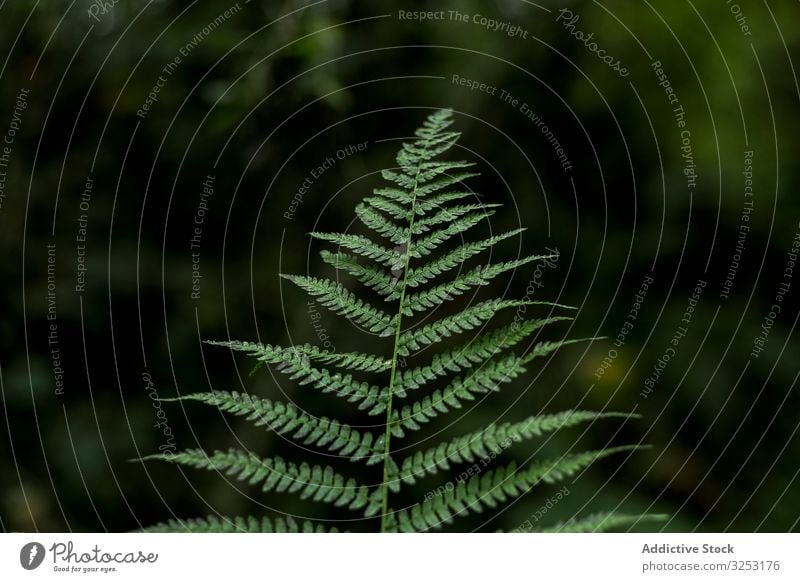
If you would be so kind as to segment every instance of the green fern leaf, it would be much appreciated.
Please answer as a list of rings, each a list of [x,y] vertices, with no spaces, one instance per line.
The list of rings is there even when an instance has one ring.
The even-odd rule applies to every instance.
[[[417,478],[449,470],[452,464],[483,462],[494,457],[514,443],[540,436],[545,433],[559,430],[603,418],[629,418],[637,416],[624,413],[599,413],[583,411],[566,411],[560,413],[534,416],[516,423],[492,424],[481,430],[455,438],[424,451],[420,451],[402,461],[398,477],[405,483],[413,485]]]
[[[396,384],[404,390],[414,390],[439,377],[444,376],[451,372],[458,372],[483,363],[506,348],[512,347],[535,331],[551,323],[572,319],[567,317],[559,316],[545,319],[524,321],[499,328],[466,344],[434,356],[431,364],[404,371],[400,374]]]
[[[489,320],[498,312],[505,309],[541,305],[571,309],[571,307],[547,302],[493,299],[475,305],[453,315],[445,317],[433,323],[404,332],[400,337],[400,356],[408,356],[411,350],[418,350],[425,346],[437,343],[453,335],[474,329]],[[557,320],[551,319],[547,323],[552,323]],[[572,318],[562,318],[568,320]]]
[[[615,529],[628,528],[642,522],[653,521],[665,521],[669,516],[656,514],[636,515],[627,515],[604,512],[591,515],[584,518],[568,520],[548,527],[531,529],[525,531],[547,533],[576,533],[603,532]]]
[[[284,461],[281,457],[261,458],[242,450],[232,449],[226,452],[216,451],[210,456],[200,449],[189,449],[178,453],[145,457],[144,460],[163,460],[195,468],[220,472],[252,485],[261,485],[261,492],[298,493],[301,499],[310,499],[352,509],[358,509],[365,506],[370,492],[366,486],[358,485],[354,479],[348,479],[334,472],[333,468],[303,463],[299,465]]]
[[[424,200],[418,201],[415,210],[416,215],[423,216],[433,210],[442,210],[448,208],[443,205],[450,202],[467,198],[478,198],[478,194],[471,192],[452,191],[438,194],[430,197]]]
[[[363,203],[356,206],[356,214],[364,225],[386,238],[396,245],[406,242],[409,236],[408,229],[400,226]]]
[[[427,162],[420,165],[417,175],[417,183],[425,183],[441,175],[447,174],[456,169],[461,169],[474,166],[476,164],[462,161],[454,162]],[[460,178],[458,181],[459,182],[466,178]],[[448,175],[447,178],[455,177]]]
[[[382,170],[382,177],[388,181],[393,182],[405,190],[412,191],[416,188],[416,178],[405,173],[389,170]],[[412,197],[408,197],[407,201],[411,203]]]
[[[402,206],[404,203],[407,194],[401,190],[391,189],[376,189],[374,192],[376,196],[365,198],[363,202],[378,210],[385,212],[396,219],[407,221],[409,217],[409,211]]]
[[[535,358],[544,356],[567,344],[575,343],[583,340],[570,340],[558,342],[539,342],[530,353],[523,357],[511,355],[487,362],[463,378],[459,377],[454,378],[449,385],[442,390],[435,390],[432,394],[413,404],[404,406],[393,413],[391,426],[394,436],[401,437],[405,435],[404,429],[415,431],[439,416],[455,409],[461,408],[463,402],[474,400],[475,395],[481,395],[491,391],[499,391],[500,384],[510,382],[525,371],[525,364]]]
[[[437,214],[420,220],[416,220],[413,229],[412,234],[423,234],[430,231],[430,227],[444,223],[448,223],[462,216],[476,211],[480,211],[485,215],[486,210],[503,206],[499,204],[470,204],[466,205],[454,206],[442,209]]]
[[[456,267],[462,266],[465,261],[487,249],[492,247],[501,241],[521,233],[525,229],[517,229],[479,242],[467,243],[426,264],[410,269],[407,279],[407,287],[418,287],[430,281],[436,277]],[[539,255],[537,259],[550,259],[553,255]]]
[[[460,133],[451,130],[453,111],[439,110],[430,115],[396,154],[396,166],[381,173],[386,182],[357,204],[355,213],[368,235],[313,231],[310,236],[329,248],[320,249],[321,260],[360,285],[354,290],[337,281],[309,276],[281,275],[309,294],[318,303],[362,328],[361,332],[389,339],[371,342],[368,352],[325,350],[307,343],[283,348],[267,344],[235,341],[207,342],[256,359],[260,365],[269,365],[300,386],[343,399],[379,428],[374,434],[358,424],[308,412],[292,404],[237,392],[215,391],[176,398],[212,406],[323,454],[379,466],[383,476],[372,486],[363,485],[328,466],[273,457],[263,458],[242,450],[207,452],[192,449],[174,454],[145,457],[188,467],[216,471],[257,487],[266,493],[281,492],[359,512],[380,531],[429,531],[461,515],[491,509],[542,483],[554,483],[574,475],[597,460],[637,447],[617,447],[534,461],[522,468],[493,461],[512,443],[601,418],[631,416],[623,414],[568,411],[495,424],[448,441],[434,435],[425,449],[400,459],[396,441],[520,376],[534,359],[547,356],[559,348],[582,340],[543,341],[530,345],[529,338],[544,326],[571,319],[557,314],[522,319],[529,307],[566,308],[549,302],[490,298],[431,319],[429,311],[516,269],[555,255],[534,255],[499,263],[467,265],[473,258],[522,232],[523,227],[476,241],[455,241],[495,213],[501,205],[485,202],[461,183],[474,175],[471,162],[440,159],[459,141]],[[244,532],[308,532],[335,531],[335,527],[284,517],[214,517],[170,520],[147,531]],[[449,470],[461,463],[474,464],[447,492],[393,513],[389,498],[415,486],[419,478]],[[632,516],[604,514],[557,525],[558,531],[590,531],[629,524]],[[514,322],[483,331],[500,311],[517,308]],[[459,346],[440,349],[445,340],[474,330],[476,337],[462,338]],[[417,358],[423,351],[432,353],[429,363],[405,362],[402,358]],[[368,301],[360,297],[362,289],[377,294]],[[411,400],[423,386],[426,393]],[[451,281],[443,277],[455,270]],[[430,385],[441,380],[444,387]]]
[[[370,331],[384,336],[391,335],[393,320],[389,315],[367,304],[356,297],[340,284],[330,280],[303,276],[281,274],[283,278],[291,281],[311,295],[321,304],[335,313],[345,316],[352,321],[365,327]]]
[[[384,296],[392,294],[398,283],[398,279],[378,266],[372,265],[364,265],[359,262],[357,257],[344,253],[332,253],[324,249],[320,254],[323,260],[338,270],[343,270],[354,277],[360,282],[366,286],[373,289],[379,294]]]
[[[481,174],[468,172],[464,172],[447,176],[426,184],[417,188],[416,195],[417,197],[421,198],[440,191],[450,186],[458,184],[471,177],[479,176]]]
[[[274,402],[270,400],[236,392],[217,391],[186,395],[174,400],[198,401],[218,408],[222,411],[245,417],[256,426],[264,426],[279,435],[288,434],[294,440],[304,445],[318,447],[355,461],[367,458],[371,462],[377,462],[380,451],[375,448],[375,437],[370,433],[362,433],[355,429],[334,419],[324,417],[316,418],[309,415],[290,403]]]
[[[406,297],[401,305],[401,311],[403,315],[411,316],[416,312],[423,312],[452,300],[473,288],[478,286],[487,285],[494,278],[503,273],[517,268],[535,260],[540,260],[542,256],[531,256],[521,259],[478,267],[463,275],[459,276],[452,280]]]
[[[203,342],[212,345],[226,347],[231,350],[244,352],[263,362],[271,364],[286,364],[301,358],[305,357],[311,360],[353,370],[374,372],[388,370],[391,366],[391,361],[379,356],[354,352],[329,352],[310,344],[297,345],[287,348],[252,342],[228,341],[209,341]]]
[[[305,521],[298,522],[291,517],[277,517],[272,519],[266,516],[258,518],[252,516],[228,518],[221,518],[214,516],[203,518],[172,520],[146,528],[142,531],[153,533],[335,533],[339,531],[336,527],[327,527],[322,524]]]
[[[455,236],[464,232],[475,226],[483,220],[487,219],[495,213],[493,210],[483,211],[470,214],[456,219],[449,223],[446,227],[439,229],[416,241],[413,246],[413,251],[410,253],[413,258],[420,258],[428,255],[434,250]]]
[[[385,391],[378,387],[367,382],[356,379],[350,374],[332,373],[329,369],[311,366],[308,359],[299,357],[293,360],[285,362],[278,370],[282,373],[288,375],[290,379],[298,381],[298,385],[303,386],[308,385],[325,393],[330,393],[343,398],[352,403],[358,403],[358,410],[368,410],[371,415],[381,414],[386,408],[386,398]]]
[[[399,531],[423,531],[439,528],[446,523],[450,523],[457,514],[480,513],[486,508],[493,508],[501,503],[525,493],[532,487],[540,483],[552,484],[574,475],[579,471],[596,461],[616,453],[627,452],[637,449],[636,445],[586,452],[532,463],[529,468],[518,470],[515,462],[507,466],[477,474],[464,481],[459,482],[439,496],[434,496],[411,508],[396,512],[395,518]]]
[[[337,233],[324,233],[312,232],[309,236],[325,241],[331,242],[336,244],[340,247],[350,250],[361,256],[371,259],[384,266],[394,269],[403,264],[404,257],[394,250],[382,246],[363,236]]]

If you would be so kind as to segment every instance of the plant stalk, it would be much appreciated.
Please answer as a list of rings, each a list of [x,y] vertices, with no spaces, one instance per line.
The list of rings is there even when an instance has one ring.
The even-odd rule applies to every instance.
[[[389,473],[390,446],[392,417],[392,399],[395,383],[403,313],[402,312],[407,286],[407,280],[412,248],[412,231],[416,214],[415,210],[418,185],[418,181],[423,161],[419,160],[417,167],[412,194],[411,214],[408,225],[408,235],[403,272],[403,278],[401,286],[397,319],[392,357],[391,375],[388,389],[386,419],[386,429],[384,439],[384,457],[382,486],[381,517],[381,533],[385,533],[388,519]]]

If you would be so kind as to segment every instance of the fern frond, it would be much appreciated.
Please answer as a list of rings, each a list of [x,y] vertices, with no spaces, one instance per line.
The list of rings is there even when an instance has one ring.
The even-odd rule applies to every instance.
[[[370,198],[364,199],[372,204],[371,200],[382,200],[397,205],[402,211],[406,219],[411,216],[411,210],[403,207],[411,205],[412,199],[407,190],[392,186],[377,188],[372,191],[378,198]],[[378,209],[384,210],[382,207]]]
[[[408,220],[409,216],[409,211],[402,207],[406,196],[404,191],[393,189],[377,189],[373,191],[377,196],[364,198],[363,202],[378,210],[385,212],[396,219],[403,220]]]
[[[443,128],[439,128],[434,135],[426,137],[421,136],[417,133],[414,134],[423,139],[421,139],[414,143],[403,143],[396,157],[396,161],[400,167],[409,167],[421,161],[425,161],[433,158],[443,153],[454,146],[461,134],[458,132],[444,132]]]
[[[311,295],[316,302],[376,336],[393,338],[362,351],[338,352],[307,344],[285,347],[238,341],[207,342],[249,355],[302,386],[342,398],[367,416],[377,417],[375,433],[327,416],[314,415],[294,405],[236,392],[218,391],[185,395],[174,400],[202,402],[324,454],[380,466],[383,475],[372,488],[336,472],[332,467],[285,461],[281,457],[263,458],[242,450],[207,452],[192,449],[173,454],[147,456],[188,467],[218,471],[268,492],[282,492],[359,511],[364,518],[380,518],[379,531],[424,531],[437,528],[461,514],[479,512],[522,494],[537,484],[558,482],[575,474],[598,459],[637,447],[618,447],[535,461],[520,469],[513,464],[487,465],[512,443],[601,418],[632,416],[627,414],[572,411],[531,417],[519,422],[495,424],[448,441],[433,435],[427,448],[402,459],[392,438],[402,438],[525,373],[527,364],[579,339],[530,343],[542,326],[571,319],[551,312],[567,306],[531,300],[490,299],[411,324],[402,318],[421,315],[518,268],[555,255],[535,255],[502,262],[465,266],[467,261],[524,231],[523,227],[473,242],[457,240],[493,215],[500,204],[488,203],[461,183],[474,175],[471,162],[443,160],[440,156],[455,146],[461,134],[449,129],[454,120],[451,109],[432,112],[396,154],[397,165],[381,172],[386,184],[373,189],[354,209],[367,235],[312,231],[311,237],[336,248],[320,250],[321,260],[337,270],[336,276],[352,277],[358,286],[313,276],[281,275]],[[149,531],[310,531],[336,531],[316,523],[280,517],[213,517],[166,521]],[[427,495],[422,502],[394,513],[390,509],[390,496],[424,476],[450,470],[455,463],[473,464],[442,496]],[[558,525],[560,531],[583,531],[627,525],[632,516],[605,514]],[[499,312],[517,308],[513,323],[487,328]],[[361,289],[372,289],[382,301],[380,308],[361,298]],[[532,305],[550,307],[550,313],[522,319]],[[433,357],[407,366],[403,358],[430,351]],[[447,338],[466,333],[458,346],[437,349]],[[415,401],[410,397],[424,386],[426,392]],[[384,374],[381,379],[363,378],[363,374]]]
[[[421,366],[401,372],[397,385],[406,390],[414,390],[439,377],[481,364],[505,349],[513,346],[537,330],[549,324],[572,318],[560,316],[543,319],[529,320],[504,326],[474,340],[469,343],[435,355],[429,365]]]
[[[445,227],[435,231],[428,235],[415,241],[411,255],[413,258],[420,258],[428,255],[437,248],[455,236],[464,232],[470,229],[496,213],[492,210],[483,210],[483,211],[467,215],[452,221]]]
[[[393,170],[384,170],[380,173],[383,178],[400,186],[401,190],[393,188],[389,189],[391,193],[380,192],[384,195],[392,196],[394,201],[403,204],[411,204],[412,198],[411,194],[401,195],[402,191],[414,192],[415,197],[421,198],[470,178],[481,175],[474,172],[461,172],[445,176],[434,181],[430,180],[456,168],[464,168],[475,165],[465,162],[438,162],[427,165],[423,163],[417,167],[401,166],[399,173]]]
[[[281,274],[282,277],[292,282],[312,296],[321,304],[335,313],[339,314],[381,336],[389,336],[393,331],[393,318],[380,310],[367,304],[346,289],[341,284],[330,280],[304,276]]]
[[[516,260],[477,267],[465,274],[461,275],[450,281],[408,296],[404,300],[401,306],[401,312],[405,315],[411,315],[415,312],[423,312],[451,300],[469,290],[478,286],[487,285],[494,278],[503,273],[517,268],[530,262],[543,259],[541,255],[535,255]]]
[[[441,210],[445,208],[443,204],[450,202],[467,198],[478,198],[478,194],[473,192],[455,191],[438,194],[424,200],[420,200],[415,207],[415,214],[421,216],[425,215],[433,210]]]
[[[599,413],[583,411],[566,411],[561,413],[533,416],[516,423],[491,424],[485,428],[453,439],[423,451],[419,451],[401,462],[398,478],[410,485],[414,484],[418,478],[435,474],[442,470],[450,470],[451,464],[468,463],[490,460],[514,443],[540,436],[545,433],[556,431],[603,418],[631,418],[637,415],[622,413]]]
[[[440,528],[443,524],[451,523],[455,516],[482,512],[484,508],[494,508],[498,504],[525,493],[532,487],[542,482],[550,484],[556,483],[575,474],[596,461],[616,453],[627,452],[637,449],[637,446],[623,446],[569,455],[543,461],[535,461],[526,469],[518,469],[515,462],[497,469],[485,471],[458,483],[440,495],[432,497],[408,509],[400,510],[393,515],[399,531],[424,531]]]
[[[539,342],[526,354],[520,358],[521,362],[525,365],[534,359],[548,355],[562,347],[569,345],[580,343],[588,341],[593,341],[601,338],[592,337],[588,338],[576,338],[568,340],[548,341]]]
[[[394,436],[401,437],[405,435],[404,429],[415,431],[420,429],[422,425],[429,423],[433,419],[453,409],[461,408],[464,401],[474,400],[474,394],[481,394],[491,391],[498,391],[501,383],[509,382],[517,377],[525,370],[520,358],[512,355],[498,360],[488,362],[463,378],[459,377],[454,378],[448,386],[441,390],[436,390],[430,395],[410,405],[405,405],[394,413],[392,427]]]
[[[358,371],[377,372],[391,369],[391,361],[379,356],[355,352],[329,352],[310,344],[300,344],[287,348],[266,344],[243,341],[220,341],[206,340],[206,344],[225,347],[234,351],[240,351],[268,364],[286,364],[304,356],[310,360]]]
[[[401,227],[372,208],[362,203],[356,206],[356,214],[363,224],[375,232],[388,239],[396,245],[404,243],[408,240],[409,232],[407,227]]]
[[[243,417],[257,426],[264,426],[279,435],[289,435],[292,440],[307,446],[315,446],[355,461],[367,458],[372,462],[378,462],[375,456],[382,452],[375,447],[375,436],[371,433],[363,433],[334,419],[324,417],[316,418],[309,415],[291,403],[275,402],[262,398],[236,392],[216,391],[186,395],[175,399],[183,401],[196,401],[216,407],[222,411]]]
[[[260,485],[262,492],[299,493],[300,498],[356,509],[365,507],[370,492],[366,486],[358,485],[354,479],[347,479],[328,466],[324,467],[302,463],[298,465],[285,461],[280,457],[262,458],[242,450],[232,449],[226,452],[216,450],[211,456],[201,449],[189,449],[178,453],[165,455],[152,455],[142,460],[161,460],[195,468],[220,472],[252,485]]]
[[[664,521],[670,517],[666,515],[656,514],[626,515],[608,512],[601,512],[582,518],[575,518],[542,528],[535,528],[525,531],[541,533],[593,533],[605,532],[613,529],[628,528],[641,522],[650,521]]]
[[[452,410],[461,408],[463,402],[474,400],[475,396],[492,391],[500,391],[499,384],[510,382],[525,371],[525,364],[537,357],[545,356],[562,346],[584,340],[566,340],[557,342],[540,342],[525,356],[508,355],[488,362],[462,378],[457,376],[445,389],[435,391],[421,400],[405,406],[393,412],[391,427],[393,436],[405,437],[405,429],[415,431],[439,416]]]
[[[457,139],[460,134],[454,132],[446,133],[442,133],[444,129],[452,125],[452,109],[441,109],[429,115],[423,122],[421,127],[415,130],[415,135],[424,139],[424,143],[428,144],[438,139],[440,141],[446,139]]]
[[[417,189],[416,194],[419,199],[429,195],[440,191],[450,186],[456,185],[469,178],[479,176],[479,173],[469,172],[463,172],[444,177],[421,186]]]
[[[480,196],[475,192],[451,191],[453,192],[443,192],[422,200],[418,200],[417,204],[414,208],[414,213],[418,216],[424,216],[433,210],[442,210],[446,208],[445,204],[449,202],[453,202],[467,198],[478,199]]]
[[[399,172],[392,170],[382,170],[381,175],[386,180],[395,183],[403,189],[409,191],[413,191],[416,186],[416,182],[415,178],[407,173]],[[407,200],[409,204],[412,200],[412,197],[410,194]]]
[[[443,174],[447,174],[453,170],[466,168],[475,166],[474,163],[462,161],[456,161],[452,162],[428,162],[420,164],[417,178],[417,182],[421,184],[425,183]]]
[[[407,286],[412,287],[417,287],[456,267],[462,266],[465,261],[504,240],[524,231],[526,229],[517,229],[477,242],[467,243],[426,264],[411,268],[407,280]],[[550,256],[539,255],[538,259],[550,258]]]
[[[301,350],[290,348],[283,350],[279,358],[273,358],[274,362],[279,364],[276,369],[281,373],[298,382],[300,386],[310,385],[324,393],[332,393],[353,403],[358,403],[358,410],[368,410],[370,415],[378,415],[386,409],[386,390],[354,378],[351,374],[333,373],[327,369],[310,365],[312,358]],[[347,353],[341,354],[319,351],[321,358],[344,366],[352,364],[363,370],[377,369],[385,367],[385,362],[368,356],[359,362],[360,353]],[[208,341],[206,343],[258,354],[260,344],[245,342]]]
[[[501,207],[501,204],[471,204],[467,205],[462,205],[445,208],[441,210],[436,214],[427,218],[415,221],[412,233],[413,235],[422,234],[430,231],[430,227],[450,222],[466,214],[477,211],[483,211],[485,214],[485,210]]]
[[[338,270],[342,270],[354,277],[360,282],[383,296],[390,295],[395,289],[398,283],[398,279],[377,265],[362,265],[354,255],[343,253],[333,253],[323,249],[320,254],[324,262],[331,265]]]
[[[497,313],[505,309],[536,305],[544,305],[571,309],[571,307],[547,302],[520,300],[509,300],[491,299],[470,307],[456,314],[445,317],[437,321],[418,328],[412,329],[401,334],[399,342],[401,356],[408,356],[411,350],[418,350],[425,346],[437,343],[453,335],[474,329],[489,320]],[[550,324],[555,320],[549,319]]]
[[[314,523],[306,520],[299,522],[290,516],[270,518],[266,516],[258,518],[251,516],[244,517],[222,518],[214,516],[202,518],[171,520],[146,528],[142,531],[152,533],[335,533],[339,531],[336,527],[327,527],[319,523]]]
[[[374,242],[368,238],[360,235],[356,235],[339,233],[323,233],[313,232],[309,234],[314,238],[334,243],[340,247],[350,250],[359,255],[374,260],[380,264],[391,269],[398,268],[403,265],[404,257],[396,251],[385,247]]]
[[[370,415],[378,415],[386,409],[386,396],[382,389],[365,381],[357,380],[350,374],[333,373],[328,369],[311,366],[306,358],[298,358],[286,362],[278,369],[282,373],[288,375],[290,379],[298,381],[299,386],[309,385],[324,393],[331,393],[343,398],[352,403],[358,403],[358,410],[368,410]]]
[[[394,436],[401,437],[405,436],[404,428],[416,432],[423,425],[453,409],[461,408],[464,401],[470,401],[475,399],[474,394],[481,394],[490,391],[499,391],[499,384],[515,379],[524,369],[518,358],[511,356],[500,362],[489,362],[464,378],[457,377],[444,389],[435,391],[421,400],[409,405],[405,405],[393,412],[391,429]]]

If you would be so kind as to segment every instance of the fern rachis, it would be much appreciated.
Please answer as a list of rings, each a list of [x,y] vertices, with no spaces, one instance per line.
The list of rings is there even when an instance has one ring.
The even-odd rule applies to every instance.
[[[519,349],[530,336],[544,327],[569,318],[565,314],[515,323],[469,338],[468,332],[484,328],[499,313],[534,304],[555,310],[570,309],[554,303],[507,299],[489,299],[437,318],[434,309],[456,302],[467,291],[487,284],[502,274],[550,256],[542,255],[460,269],[448,281],[447,274],[523,229],[502,233],[477,242],[461,242],[445,253],[440,248],[490,217],[500,205],[476,203],[474,194],[456,189],[463,179],[474,176],[471,163],[436,159],[454,146],[460,134],[448,130],[453,113],[441,109],[428,117],[412,142],[403,144],[397,156],[397,168],[381,172],[390,185],[376,189],[356,207],[356,216],[376,238],[353,234],[311,232],[313,238],[336,246],[320,252],[325,263],[350,276],[376,297],[367,301],[337,281],[307,276],[281,275],[335,314],[345,317],[365,331],[392,342],[388,355],[353,352],[329,352],[310,344],[288,347],[233,341],[207,343],[246,353],[304,386],[345,399],[372,420],[382,419],[380,430],[361,429],[332,418],[314,416],[291,404],[236,392],[218,391],[181,396],[179,400],[201,402],[245,419],[304,446],[380,469],[380,483],[363,485],[328,466],[287,461],[280,457],[263,458],[243,450],[218,451],[208,454],[199,449],[149,457],[196,468],[218,471],[260,488],[264,493],[283,492],[358,512],[366,519],[374,519],[378,531],[430,531],[461,516],[494,507],[543,483],[556,483],[578,472],[595,461],[637,447],[615,447],[535,461],[524,468],[499,461],[459,482],[440,496],[428,497],[411,506],[392,510],[391,495],[429,476],[448,471],[490,455],[492,459],[511,444],[597,420],[631,415],[573,410],[492,425],[409,453],[393,452],[393,445],[475,399],[522,375],[530,362],[576,340],[541,342]],[[160,531],[335,531],[325,525],[279,517],[210,518],[171,521],[150,529]],[[608,513],[557,525],[561,531],[583,531],[628,525],[642,517]],[[437,349],[446,340],[457,345],[437,352],[425,363],[401,369],[400,362]],[[386,383],[372,383],[381,375]]]

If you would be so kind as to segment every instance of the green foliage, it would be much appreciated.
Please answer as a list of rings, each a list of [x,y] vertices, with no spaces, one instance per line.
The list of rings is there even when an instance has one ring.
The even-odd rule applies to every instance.
[[[492,458],[494,452],[506,448],[511,443],[540,436],[546,432],[558,430],[601,418],[631,416],[617,413],[602,414],[582,411],[567,411],[551,415],[534,416],[517,423],[504,423],[498,426],[493,424],[481,430],[455,438],[424,451],[419,451],[401,462],[401,471],[398,477],[406,483],[413,484],[417,478],[443,470],[449,470],[454,463],[473,463],[487,457]]]
[[[611,529],[627,528],[641,522],[666,520],[669,516],[656,514],[642,515],[627,515],[605,512],[591,515],[578,519],[573,519],[563,522],[558,523],[552,526],[532,530],[530,531],[545,533],[590,533],[607,531]]]
[[[486,471],[459,482],[451,489],[438,496],[433,496],[414,506],[410,509],[404,509],[389,515],[392,528],[403,532],[424,531],[439,528],[443,524],[451,522],[455,516],[482,512],[484,508],[494,508],[499,504],[525,493],[532,487],[542,482],[553,484],[573,475],[593,462],[617,452],[632,450],[636,447],[619,447],[593,451],[535,462],[525,469],[520,469],[513,462],[504,467]]]
[[[441,247],[491,216],[499,204],[481,204],[474,193],[447,189],[476,174],[461,171],[472,163],[434,160],[453,146],[460,134],[450,131],[451,111],[441,110],[429,116],[411,143],[404,143],[397,157],[397,168],[381,173],[391,186],[376,189],[355,208],[362,225],[385,241],[383,245],[363,235],[313,232],[312,238],[335,244],[337,249],[320,251],[323,261],[375,292],[371,301],[349,290],[338,280],[282,274],[323,306],[379,338],[392,338],[389,355],[329,352],[308,344],[284,348],[265,344],[233,341],[208,343],[243,352],[302,384],[341,397],[369,415],[383,417],[377,433],[358,430],[333,418],[311,416],[293,405],[235,392],[218,391],[182,396],[180,400],[201,402],[254,423],[302,445],[383,470],[376,486],[362,485],[327,466],[288,462],[279,457],[263,458],[242,450],[207,452],[200,450],[148,457],[195,468],[218,471],[267,492],[294,493],[305,499],[347,508],[374,520],[379,531],[428,531],[452,522],[456,517],[493,508],[540,485],[557,483],[612,454],[632,451],[637,447],[619,447],[565,455],[517,467],[515,463],[489,466],[507,448],[522,441],[600,419],[629,418],[628,414],[569,411],[489,426],[446,441],[427,440],[427,448],[398,459],[398,441],[480,395],[495,391],[524,372],[526,364],[578,339],[532,343],[529,338],[544,327],[571,318],[559,315],[513,322],[459,341],[455,347],[435,349],[446,340],[483,327],[500,312],[532,306],[569,310],[563,305],[537,301],[490,299],[437,318],[429,312],[469,290],[487,284],[502,274],[552,255],[534,255],[506,262],[483,264],[465,269],[447,281],[434,281],[503,240],[521,233],[521,228],[477,242],[464,242],[448,251]],[[324,531],[324,527],[292,520],[246,517],[226,519],[213,518],[171,521],[155,527],[151,531]],[[415,505],[394,510],[389,502],[392,495],[430,475],[464,469],[464,465],[473,465],[440,496],[427,495]],[[554,526],[561,531],[586,531],[628,525],[632,517],[606,514]],[[400,359],[424,357],[427,351],[435,351],[427,362],[401,369]],[[353,374],[381,375],[386,379],[376,385]],[[425,313],[424,324],[412,319]],[[372,299],[386,307],[372,306]]]
[[[164,455],[154,455],[144,458],[163,460],[195,468],[217,471],[252,485],[260,485],[263,492],[296,493],[303,499],[310,498],[314,500],[357,509],[362,508],[366,504],[369,493],[368,488],[334,472],[331,467],[312,466],[305,463],[299,465],[284,461],[281,457],[261,458],[242,450],[216,451],[211,455],[207,455],[202,449],[190,449],[180,453]]]
[[[148,528],[149,532],[160,533],[182,532],[187,533],[330,533],[339,531],[333,527],[328,528],[322,525],[306,521],[298,522],[290,517],[277,517],[273,519],[265,516],[258,518],[251,516],[246,517],[222,518],[209,516],[205,518],[201,518],[182,520],[170,520],[164,523]]]

